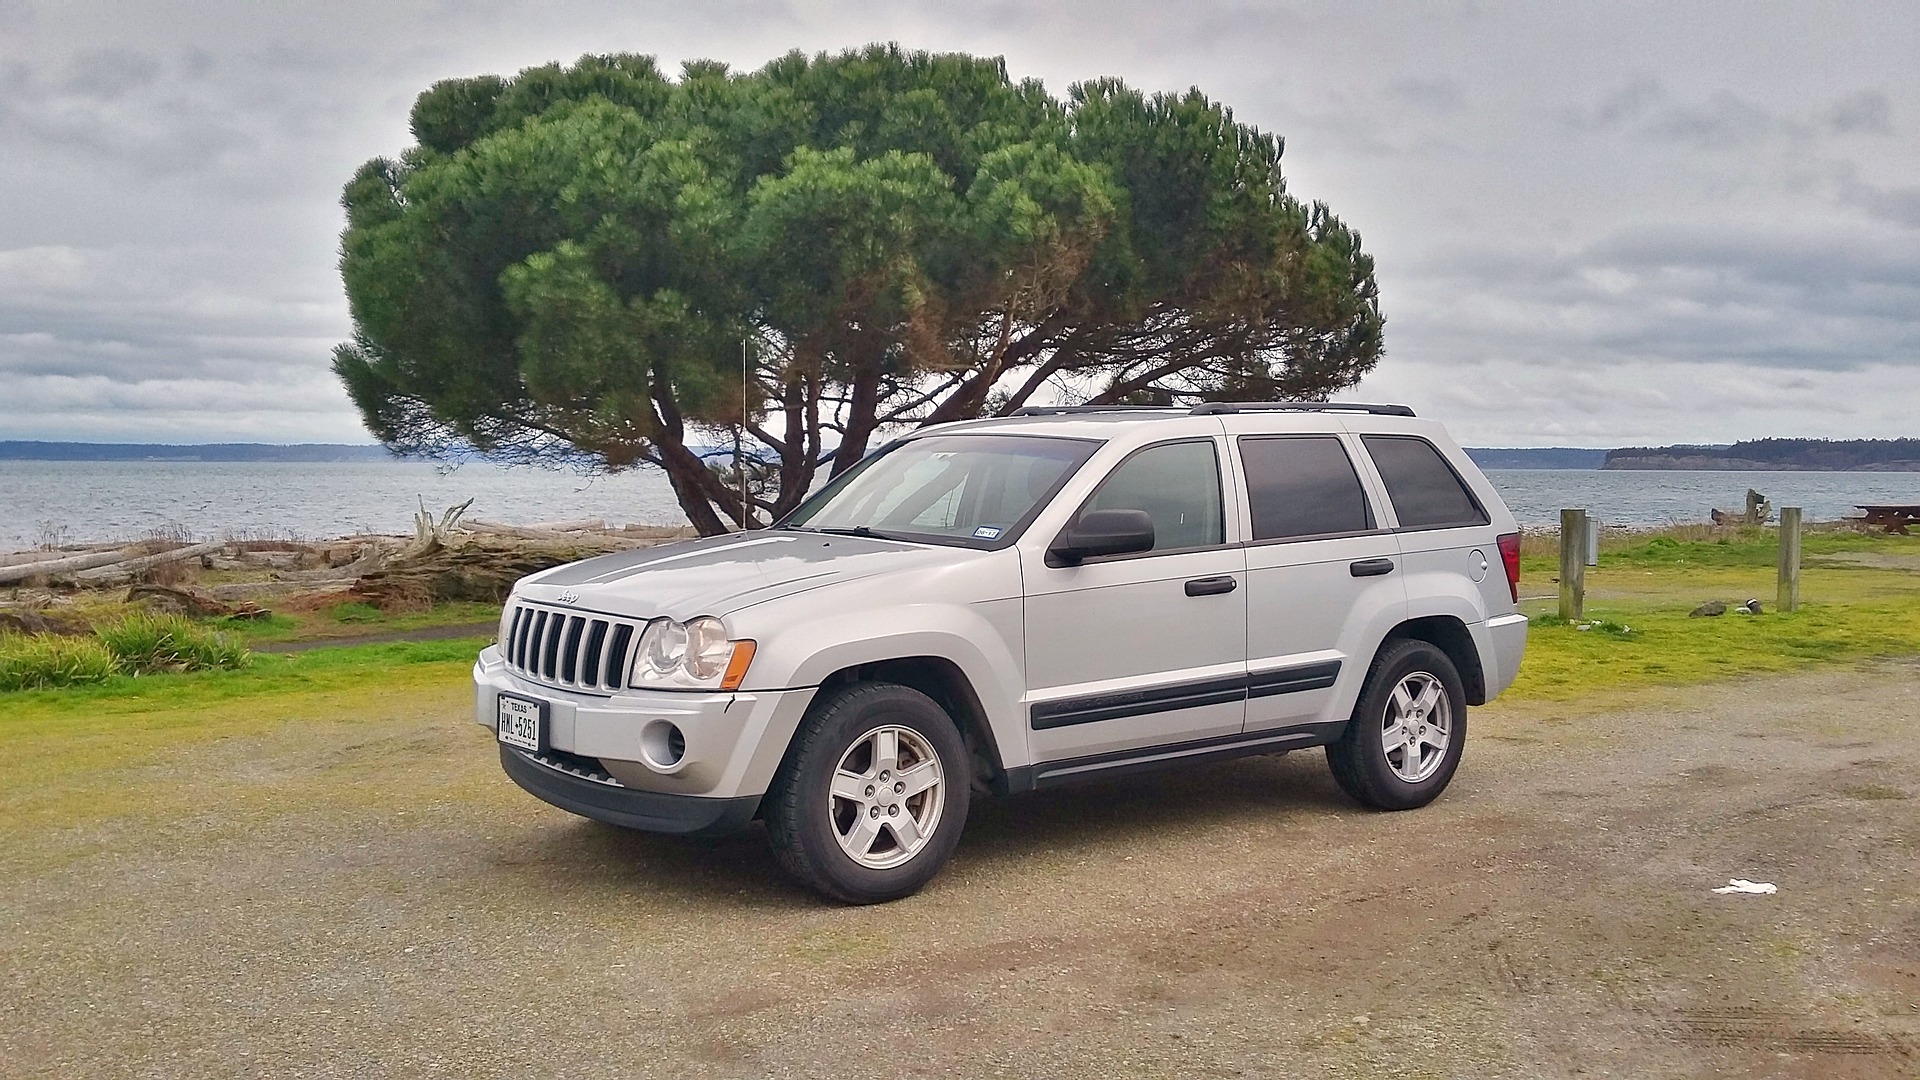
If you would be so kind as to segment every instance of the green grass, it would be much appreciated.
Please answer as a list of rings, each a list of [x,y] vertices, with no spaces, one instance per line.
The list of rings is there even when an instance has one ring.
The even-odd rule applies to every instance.
[[[373,606],[355,601],[347,601],[314,611],[277,612],[264,620],[224,620],[223,628],[254,644],[326,639],[372,632],[397,633],[443,626],[454,626],[498,621],[501,605],[475,602],[442,603],[427,611],[402,614],[388,614]]]
[[[17,691],[107,682],[119,671],[118,662],[112,651],[98,638],[51,635],[0,634],[0,691]]]
[[[96,627],[95,635],[113,654],[122,672],[133,676],[245,667],[250,656],[244,646],[217,632],[183,617],[147,614],[130,616],[118,622]]]
[[[1599,566],[1586,570],[1585,632],[1557,619],[1555,599],[1522,604],[1533,620],[1525,663],[1509,695],[1516,699],[1568,700],[1654,686],[1703,684],[1723,679],[1802,670],[1821,664],[1852,663],[1876,657],[1920,655],[1920,571],[1847,564],[1804,566],[1801,581],[1802,609],[1791,614],[1775,611],[1777,533],[1753,528],[1719,536],[1659,535],[1616,540],[1603,550]],[[1806,534],[1802,551],[1808,556],[1850,553],[1920,556],[1920,539],[1833,530]],[[1522,595],[1543,596],[1556,592],[1557,559],[1537,554],[1523,560]],[[1750,597],[1762,601],[1763,615],[1691,618],[1688,613],[1707,599],[1735,604]]]
[[[362,602],[348,602],[335,605],[328,612],[336,622],[354,624],[381,623],[388,617],[381,610],[373,605]]]
[[[134,800],[149,815],[185,814],[195,811],[188,793],[175,805],[154,765],[185,752],[211,752],[295,726],[349,743],[363,738],[364,721],[456,714],[472,701],[468,670],[488,638],[327,648],[291,655],[257,655],[247,669],[202,671],[160,678],[112,677],[91,685],[23,691],[7,695],[0,713],[0,815],[14,835],[26,835],[36,828],[115,818]],[[353,797],[390,801],[392,790],[375,785]]]
[[[117,677],[245,667],[251,656],[242,644],[203,625],[178,616],[135,614],[96,627],[93,636],[0,634],[0,691],[12,692],[112,682]]]

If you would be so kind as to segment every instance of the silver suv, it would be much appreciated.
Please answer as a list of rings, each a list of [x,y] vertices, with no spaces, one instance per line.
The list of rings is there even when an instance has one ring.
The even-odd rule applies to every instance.
[[[1467,706],[1487,702],[1515,678],[1528,623],[1516,610],[1520,535],[1498,493],[1440,427],[1401,406],[1299,403],[1219,404],[1188,409],[1066,407],[925,428],[869,456],[772,528],[593,558],[523,578],[504,607],[498,644],[482,651],[475,669],[477,721],[495,731],[505,772],[532,794],[576,814],[640,830],[716,836],[764,818],[775,856],[789,873],[833,899],[861,904],[903,897],[921,888],[956,850],[971,800],[1190,762],[1323,746],[1338,784],[1366,806],[1399,810],[1428,804],[1450,783],[1463,751]]]

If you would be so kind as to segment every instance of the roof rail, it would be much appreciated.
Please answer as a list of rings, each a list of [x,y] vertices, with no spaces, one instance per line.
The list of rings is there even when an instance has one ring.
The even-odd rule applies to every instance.
[[[1378,415],[1415,417],[1414,411],[1406,405],[1341,402],[1280,401],[1276,402],[1207,402],[1192,407],[1125,404],[1088,405],[1027,406],[1015,410],[1010,416],[1023,417],[1126,412],[1154,412],[1183,415],[1213,415],[1249,412],[1361,412]]]
[[[1208,402],[1195,406],[1190,411],[1192,415],[1209,415],[1274,411],[1325,412],[1362,412],[1377,415],[1412,417],[1416,415],[1409,406],[1394,404],[1377,404],[1342,402],[1281,401],[1277,402]]]
[[[1142,411],[1152,411],[1167,412],[1180,410],[1179,406],[1166,406],[1124,404],[1084,405],[1028,406],[1017,409],[1010,416],[1041,416]]]

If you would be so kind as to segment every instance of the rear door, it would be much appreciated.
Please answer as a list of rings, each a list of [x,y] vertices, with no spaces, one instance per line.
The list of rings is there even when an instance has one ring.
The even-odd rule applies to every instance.
[[[1379,638],[1404,617],[1406,597],[1394,534],[1384,526],[1352,457],[1353,446],[1346,436],[1325,433],[1265,434],[1237,434],[1233,441],[1246,493],[1249,540],[1247,544],[1249,689],[1246,730],[1250,732],[1344,720],[1340,707],[1354,699]]]
[[[1476,608],[1510,609],[1505,573],[1492,529],[1490,515],[1443,451],[1426,437],[1402,434],[1364,434],[1359,437],[1393,508],[1401,560],[1412,597],[1467,595],[1479,599]],[[1484,619],[1484,610],[1462,614],[1470,624]],[[1474,584],[1463,590],[1464,579]]]
[[[1243,552],[1229,542],[1237,526],[1227,517],[1224,439],[1192,436],[1150,444],[1122,459],[1076,511],[1123,508],[1143,510],[1153,519],[1157,543],[1149,552],[1086,560],[1075,566],[1051,565],[1041,545],[1022,549],[1026,610],[1030,745],[1037,763],[1238,734],[1243,726],[1247,596]]]

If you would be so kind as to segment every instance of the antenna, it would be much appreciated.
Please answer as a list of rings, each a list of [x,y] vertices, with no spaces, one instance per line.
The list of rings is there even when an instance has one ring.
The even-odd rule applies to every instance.
[[[741,415],[735,431],[735,444],[734,451],[736,475],[740,488],[740,526],[742,533],[750,529],[748,513],[748,486],[742,458],[742,437],[747,417],[747,374],[748,370],[747,353],[747,340],[744,335],[741,342]]]

